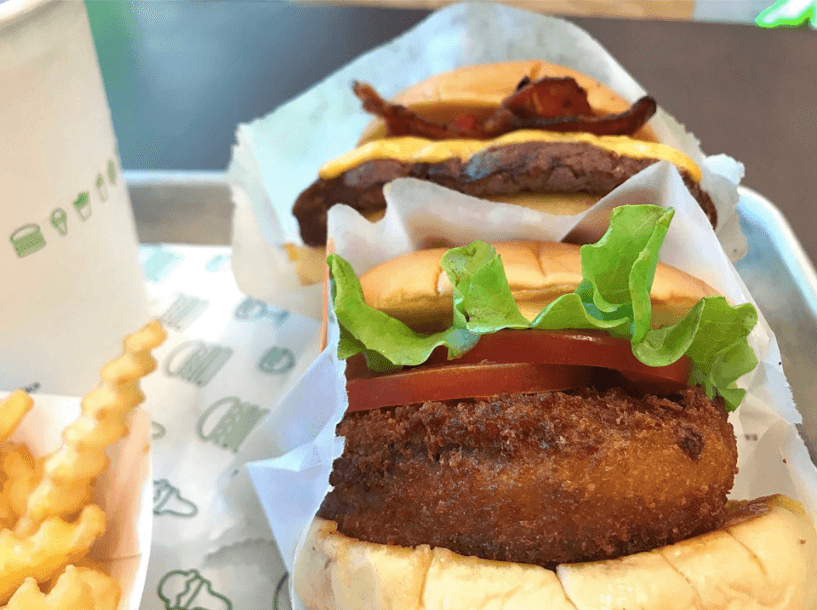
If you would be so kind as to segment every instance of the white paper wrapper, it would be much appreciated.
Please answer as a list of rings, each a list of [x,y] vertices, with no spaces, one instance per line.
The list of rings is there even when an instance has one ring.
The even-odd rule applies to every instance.
[[[360,80],[373,84],[384,98],[437,73],[472,64],[517,60],[540,59],[578,69],[612,88],[631,102],[646,94],[642,87],[589,35],[570,22],[501,5],[474,3],[449,6],[389,43],[362,56],[264,118],[238,127],[229,173],[236,206],[233,225],[234,269],[239,286],[248,295],[320,319],[320,287],[301,288],[282,245],[287,242],[301,243],[291,208],[299,193],[316,179],[319,166],[353,148],[362,130],[372,117],[361,110],[359,100],[351,93],[351,81]],[[683,151],[703,168],[702,186],[712,194],[719,214],[718,236],[733,261],[745,255],[746,244],[738,225],[735,210],[737,199],[736,185],[742,176],[742,165],[725,156],[704,157],[696,139],[660,108],[650,124],[662,141]]]
[[[458,205],[458,198],[440,187],[410,180],[394,181],[388,193],[389,210],[382,222],[372,225],[347,208],[336,206],[330,211],[329,228],[338,253],[351,261],[357,273],[402,251],[412,250],[426,240],[431,226],[436,236],[456,245],[475,239],[501,239],[523,237],[552,238],[566,232],[591,237],[598,236],[610,207],[626,203],[652,203],[677,210],[659,258],[702,279],[726,296],[733,305],[753,301],[696,202],[691,198],[675,168],[667,163],[653,165],[595,205],[575,227],[560,227],[556,233],[545,223],[537,223],[535,229],[521,223],[509,206],[498,220],[493,218],[488,207],[468,217]],[[292,438],[309,436],[317,420],[326,422],[313,441],[295,447],[286,456],[249,465],[249,470],[288,569],[292,569],[299,540],[329,487],[328,478],[333,460],[342,447],[333,432],[347,405],[341,378],[342,364],[336,361],[337,329],[332,321],[329,345],[294,389],[282,401],[281,409],[309,408],[310,417],[293,421]],[[740,382],[748,391],[744,402],[731,418],[738,439],[739,470],[732,497],[747,498],[775,492],[785,493],[805,504],[813,519],[817,518],[817,472],[793,425],[800,420],[781,366],[778,348],[772,333],[762,315],[749,340],[761,364]],[[488,206],[480,202],[470,202],[468,206]]]
[[[123,591],[118,610],[137,610],[140,606],[148,565],[153,523],[150,446],[150,418],[145,411],[138,409],[132,415],[129,435],[111,447],[108,453],[111,460],[109,468],[97,481],[95,489],[95,501],[106,513],[106,532],[93,546],[91,557],[101,563],[120,584]],[[80,398],[34,394],[34,406],[9,441],[25,443],[36,458],[60,447],[62,431],[80,415]],[[0,392],[0,400],[8,396],[9,392]]]

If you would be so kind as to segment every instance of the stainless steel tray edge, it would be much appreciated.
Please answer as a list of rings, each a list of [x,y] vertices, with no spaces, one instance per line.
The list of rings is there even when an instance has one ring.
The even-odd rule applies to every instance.
[[[739,187],[738,211],[742,229],[749,243],[748,255],[735,265],[777,338],[785,371],[798,409],[804,419],[798,428],[813,460],[817,465],[817,411],[813,408],[817,401],[817,272],[783,214],[773,203],[757,192],[746,187]]]

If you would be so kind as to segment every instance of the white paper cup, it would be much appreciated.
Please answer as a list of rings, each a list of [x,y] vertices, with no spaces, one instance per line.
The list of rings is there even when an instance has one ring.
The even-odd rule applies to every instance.
[[[54,394],[79,396],[95,384],[100,363],[116,357],[121,338],[148,320],[148,303],[138,259],[138,247],[131,206],[122,175],[112,123],[84,3],[79,1],[8,0],[0,3],[0,390],[38,383],[41,390]]]

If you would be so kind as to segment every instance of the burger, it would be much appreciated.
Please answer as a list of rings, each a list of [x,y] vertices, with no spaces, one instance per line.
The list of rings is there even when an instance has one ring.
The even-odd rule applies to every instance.
[[[652,206],[625,206],[613,210],[608,231],[597,244],[581,246],[537,242],[473,243],[457,249],[415,252],[375,267],[358,279],[342,257],[330,256],[331,291],[340,334],[339,356],[346,358],[348,411],[336,429],[346,442],[329,478],[331,485],[298,557],[294,575],[295,588],[309,610],[376,608],[781,608],[815,608],[817,534],[800,504],[782,495],[741,502],[726,501],[737,471],[737,445],[728,416],[744,398],[735,381],[757,364],[747,339],[758,315],[750,304],[731,306],[704,282],[656,261],[673,212]]]
[[[700,185],[702,172],[695,162],[678,150],[661,143],[646,123],[657,109],[655,99],[645,96],[631,105],[608,87],[574,70],[537,60],[472,66],[434,76],[398,94],[391,102],[384,101],[370,85],[355,82],[354,89],[365,110],[379,117],[366,128],[357,148],[321,166],[317,180],[299,195],[293,207],[303,243],[318,250],[290,247],[291,258],[302,259],[299,272],[303,283],[321,280],[322,247],[326,242],[327,210],[339,202],[350,206],[374,222],[385,213],[384,185],[397,178],[411,177],[429,181],[472,196],[518,205],[554,214],[575,214],[585,210],[639,171],[661,160],[675,164],[689,191],[715,227],[718,215],[711,197]]]

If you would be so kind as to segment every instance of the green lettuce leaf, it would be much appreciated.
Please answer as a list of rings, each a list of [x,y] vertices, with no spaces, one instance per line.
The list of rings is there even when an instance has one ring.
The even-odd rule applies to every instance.
[[[386,372],[407,365],[422,364],[436,347],[447,346],[450,359],[459,356],[475,346],[479,339],[478,335],[461,328],[452,327],[445,331],[430,335],[423,335],[415,332],[402,322],[367,305],[364,300],[361,285],[350,264],[339,255],[329,255],[327,261],[329,266],[334,310],[340,326],[340,339],[338,354],[339,358],[347,358],[362,352],[370,368],[375,371]]]
[[[598,243],[581,247],[583,279],[574,292],[556,299],[530,322],[520,313],[513,298],[500,258],[491,246],[481,241],[447,251],[440,263],[453,287],[452,327],[434,335],[420,335],[401,322],[366,305],[358,279],[348,263],[336,254],[328,257],[336,317],[341,327],[340,358],[363,352],[371,369],[381,371],[423,363],[437,346],[447,346],[449,359],[458,357],[476,345],[481,335],[508,328],[601,330],[630,340],[635,358],[650,366],[667,366],[687,354],[694,366],[690,383],[701,383],[709,396],[722,395],[729,411],[736,409],[746,393],[735,385],[737,379],[754,368],[758,362],[746,340],[758,317],[753,306],[746,304],[731,308],[721,296],[702,299],[677,325],[650,330],[651,307],[650,294],[660,250],[675,211],[654,206],[630,205],[613,209],[608,230]]]
[[[484,242],[473,242],[468,245],[450,250],[442,257],[441,265],[453,287],[453,325],[480,334],[493,332],[502,328],[529,328],[529,322],[520,312],[513,298],[501,260],[492,247]]]

